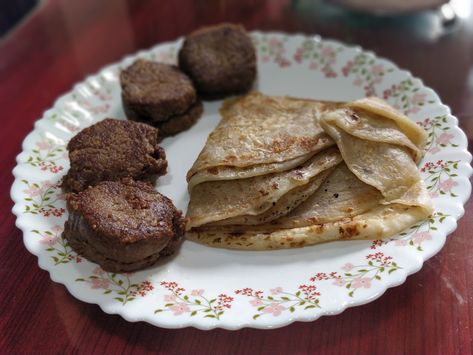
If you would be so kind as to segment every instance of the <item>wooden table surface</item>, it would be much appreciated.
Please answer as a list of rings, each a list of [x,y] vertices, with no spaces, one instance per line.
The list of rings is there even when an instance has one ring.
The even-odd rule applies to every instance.
[[[363,46],[409,70],[435,90],[458,118],[471,146],[473,133],[473,0],[458,1],[463,7],[459,20],[443,28],[436,11],[397,18],[379,18],[345,12],[314,0],[234,0],[130,1],[59,0],[45,1],[0,43],[0,105],[1,109],[0,194],[3,202],[0,206],[0,352],[105,353],[151,352],[204,354],[217,353],[279,354],[300,353],[343,354],[352,353],[383,354],[472,354],[473,347],[473,200],[466,204],[466,213],[440,253],[428,261],[419,272],[409,277],[403,285],[389,290],[379,299],[367,305],[349,309],[337,316],[324,317],[312,323],[296,323],[277,330],[203,331],[192,329],[170,330],[157,328],[145,323],[129,323],[119,316],[107,315],[96,306],[81,302],[72,297],[63,286],[52,282],[48,274],[37,266],[37,258],[25,250],[20,231],[15,227],[9,191],[13,180],[11,173],[23,139],[43,112],[52,105],[55,98],[69,90],[73,84],[104,66],[140,49],[181,36],[200,26],[224,21],[241,22],[249,29],[276,30],[320,35]]]

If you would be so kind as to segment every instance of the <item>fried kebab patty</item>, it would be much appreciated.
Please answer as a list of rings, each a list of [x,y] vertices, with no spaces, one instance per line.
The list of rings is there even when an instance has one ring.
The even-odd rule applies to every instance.
[[[200,117],[203,111],[202,104],[198,98],[191,80],[176,66],[139,59],[126,69],[121,72],[120,79],[122,90],[122,99],[124,110],[128,119],[150,124],[160,129],[160,138],[174,135],[191,127]]]
[[[88,259],[99,264],[104,270],[112,272],[128,272],[145,268],[154,264],[160,257],[172,254],[181,242],[184,232],[184,220],[181,212],[176,209],[171,200],[157,192],[150,183],[125,178],[119,181],[105,181],[76,194],[69,194],[67,201],[69,217],[62,235],[76,252]]]
[[[168,167],[164,150],[158,144],[158,130],[148,125],[136,122],[113,119],[106,119],[84,129],[71,139],[67,146],[70,160],[70,168],[63,180],[63,186],[66,191],[79,192],[102,181],[114,181],[127,176],[138,180],[146,180],[158,175],[164,175]]]
[[[186,37],[178,56],[180,68],[191,78],[199,94],[209,98],[220,98],[228,95],[246,92],[251,88],[256,76],[256,56],[254,47],[251,39],[242,26],[231,24],[222,24],[215,26],[207,27],[197,30]]]

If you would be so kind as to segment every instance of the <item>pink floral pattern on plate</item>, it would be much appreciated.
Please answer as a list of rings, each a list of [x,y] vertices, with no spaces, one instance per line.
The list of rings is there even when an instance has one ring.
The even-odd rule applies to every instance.
[[[366,96],[380,96],[377,92],[376,87],[381,84],[385,75],[392,72],[394,68],[386,68],[383,64],[379,63],[373,58],[364,53],[360,53],[351,60],[348,61],[342,69],[343,76],[348,77],[354,77],[353,85],[363,88]]]
[[[82,262],[82,258],[76,253],[72,249],[69,245],[67,241],[62,236],[63,227],[57,225],[53,225],[50,230],[38,231],[40,230],[34,230],[30,231],[42,237],[40,242],[46,246],[45,250],[48,252],[54,254],[50,257],[54,260],[54,265],[66,264],[72,261],[78,263]]]
[[[35,182],[30,182],[25,179],[21,181],[27,186],[22,192],[27,196],[22,199],[26,202],[24,210],[24,213],[39,214],[45,217],[61,217],[65,212],[65,207],[59,207],[59,203],[63,201],[65,197],[59,185],[61,183],[53,183],[48,180],[37,183]]]
[[[407,239],[399,239],[395,241],[395,246],[404,246],[406,245],[415,246],[418,251],[423,251],[422,247],[422,243],[429,240],[432,240],[432,231],[438,229],[435,226],[435,218],[439,218],[440,223],[442,223],[446,216],[442,214],[440,217],[437,213],[436,216],[432,216],[432,217],[414,225],[410,228],[410,232],[411,236]],[[408,233],[404,232],[399,235],[404,236]]]
[[[90,288],[95,290],[102,289],[104,290],[103,294],[108,295],[115,295],[114,299],[124,305],[136,299],[137,296],[145,297],[148,293],[154,289],[154,287],[151,282],[146,280],[139,283],[132,283],[130,279],[131,273],[125,273],[121,274],[106,272],[101,267],[97,266],[93,271],[91,275],[86,278],[77,278],[75,282],[84,282],[89,284]]]
[[[396,246],[408,246],[415,247],[417,251],[423,252],[422,244],[427,241],[431,241],[433,238],[433,232],[438,230],[438,223],[442,224],[443,222],[450,215],[437,211],[427,219],[410,227],[407,231],[399,234],[399,238],[392,238],[384,240],[375,240],[372,242],[371,249],[376,250],[377,248],[392,242]]]
[[[219,320],[226,310],[231,308],[234,298],[222,293],[213,298],[205,296],[205,289],[193,289],[190,293],[186,293],[186,289],[179,286],[179,283],[163,281],[159,284],[164,287],[169,293],[163,296],[165,301],[164,308],[159,308],[154,311],[155,314],[167,311],[170,311],[175,316],[186,314],[192,317],[199,314],[206,318],[213,318]]]
[[[293,57],[296,63],[309,62],[308,70],[320,70],[326,78],[336,78],[338,75],[334,68],[337,60],[337,56],[343,49],[343,47],[333,45],[322,42],[316,41],[313,39],[307,39],[302,42],[300,47],[296,49],[296,51]]]
[[[50,140],[44,139],[36,143],[36,148],[32,149],[29,157],[27,158],[26,163],[34,167],[38,167],[42,171],[48,171],[55,174],[61,172],[64,168],[63,166],[57,163],[57,161],[65,158],[65,147],[62,145],[58,145]]]
[[[406,79],[397,84],[393,84],[390,88],[383,91],[383,98],[388,101],[397,109],[405,113],[406,115],[418,113],[423,106],[428,103],[432,103],[435,102],[431,100],[427,100],[427,94],[420,91],[419,87],[416,87],[411,79]]]
[[[407,235],[411,236],[407,239],[398,239],[394,242],[396,246],[403,246],[407,245],[415,247],[419,251],[423,251],[422,244],[426,241],[430,241],[433,237],[432,232],[438,230],[438,228],[435,224],[437,222],[442,223],[448,215],[441,212],[435,212],[432,216],[425,220],[410,227],[408,232],[404,232],[400,233],[400,236],[403,237]]]
[[[252,39],[255,46],[258,50],[259,56],[264,64],[272,61],[282,68],[288,67],[293,63],[288,59],[285,44],[287,40],[287,37],[269,35],[269,36],[264,35],[262,36],[253,36]]]
[[[374,94],[384,98],[407,114],[415,117],[428,134],[426,162],[420,167],[422,177],[426,181],[437,211],[442,209],[445,196],[449,199],[449,215],[439,212],[391,239],[359,242],[367,251],[364,257],[355,257],[350,253],[339,259],[305,260],[313,275],[310,280],[296,264],[287,266],[294,276],[294,281],[283,279],[272,269],[268,270],[268,288],[262,291],[250,273],[239,276],[240,265],[228,271],[228,280],[217,285],[211,277],[189,269],[188,279],[192,278],[198,288],[186,290],[173,268],[188,251],[185,246],[169,266],[167,277],[172,281],[143,280],[139,275],[108,273],[74,253],[61,237],[61,228],[65,215],[64,197],[57,183],[65,168],[67,159],[65,147],[53,142],[69,139],[81,129],[109,115],[118,117],[121,112],[120,89],[117,76],[129,59],[108,67],[75,87],[74,91],[61,97],[35,128],[35,136],[46,137],[30,144],[28,137],[24,146],[28,148],[20,155],[19,168],[14,170],[15,180],[12,192],[19,227],[23,230],[25,244],[39,259],[39,263],[49,271],[54,279],[74,289],[77,298],[99,304],[106,312],[134,316],[159,326],[180,327],[193,325],[202,328],[222,327],[235,329],[246,325],[252,320],[255,327],[277,327],[293,320],[339,312],[345,308],[347,298],[351,297],[350,305],[364,303],[372,296],[403,280],[406,275],[417,270],[420,260],[432,255],[440,249],[452,224],[464,212],[461,204],[469,188],[467,179],[471,174],[464,136],[457,133],[456,120],[439,114],[446,109],[435,95],[431,96],[422,83],[397,67],[370,54],[334,41],[317,40],[299,35],[293,36],[274,33],[266,34],[256,33],[252,35],[256,45],[261,86],[289,95],[300,88],[299,79],[291,82],[292,71],[307,78],[307,86],[316,72],[318,89],[328,83],[335,86],[333,99]],[[140,57],[175,64],[178,42],[140,53]],[[187,149],[200,149],[199,143],[194,145],[191,136],[180,142]],[[171,197],[185,193],[185,185],[182,191],[171,189]],[[222,289],[237,290],[231,295],[223,293]],[[445,160],[433,159],[434,154],[439,154]],[[170,150],[170,162],[177,159]],[[278,88],[283,79],[288,84]],[[250,283],[254,288],[242,288]],[[133,301],[133,307],[124,306]],[[393,255],[400,255],[394,262]]]
[[[270,294],[265,295],[263,291],[258,291],[251,288],[244,288],[235,291],[235,294],[246,296],[252,299],[248,302],[258,311],[253,316],[253,321],[264,315],[271,315],[275,317],[279,316],[284,312],[294,312],[298,308],[305,310],[316,308],[320,308],[319,301],[320,292],[317,291],[317,287],[313,284],[309,285],[303,284],[298,286],[298,290],[294,292],[287,292],[281,287],[277,287],[270,289]]]
[[[343,275],[335,271],[330,273],[320,272],[311,278],[311,281],[333,280],[333,284],[337,286],[347,288],[349,297],[353,297],[356,291],[360,289],[367,289],[371,288],[373,282],[381,280],[381,275],[386,272],[390,274],[402,268],[390,257],[381,252],[376,252],[365,257],[368,263],[355,265],[348,261],[343,267],[342,265]]]
[[[446,114],[432,118],[427,118],[422,121],[417,123],[426,130],[428,134],[428,138],[427,143],[425,148],[426,152],[432,154],[436,154],[440,152],[442,148],[449,147],[458,147],[458,144],[452,143],[452,140],[456,137],[450,132],[451,128],[448,123]]]
[[[453,171],[457,170],[459,161],[453,161],[449,160],[447,161],[439,160],[435,162],[426,162],[420,171],[428,175],[423,177],[427,185],[427,189],[431,198],[436,198],[442,195],[448,194],[452,197],[457,197],[459,196],[453,192],[454,188],[458,186],[458,182],[454,180],[458,175]]]

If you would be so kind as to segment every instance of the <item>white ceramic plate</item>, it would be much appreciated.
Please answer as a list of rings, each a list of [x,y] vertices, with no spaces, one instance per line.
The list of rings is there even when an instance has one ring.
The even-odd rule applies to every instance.
[[[46,112],[23,142],[23,152],[18,155],[11,195],[15,203],[13,211],[17,217],[16,225],[24,232],[24,242],[29,251],[38,256],[39,266],[49,272],[52,280],[64,284],[75,297],[83,301],[97,304],[107,313],[119,314],[129,321],[142,320],[161,327],[174,328],[192,326],[202,329],[222,328],[237,329],[244,327],[265,328],[281,327],[296,321],[312,321],[323,315],[338,314],[348,307],[367,303],[382,295],[387,288],[403,283],[406,277],[420,269],[424,261],[439,251],[463,214],[463,206],[470,194],[471,156],[467,151],[467,140],[447,106],[443,105],[437,95],[420,81],[391,63],[359,48],[311,37],[273,33],[252,33],[258,53],[258,90],[269,95],[287,95],[329,100],[350,100],[370,95],[383,97],[425,128],[430,135],[426,155],[419,168],[435,204],[436,214],[391,239],[372,241],[340,241],[299,249],[261,252],[249,252],[215,249],[186,241],[176,256],[152,268],[132,274],[114,274],[108,273],[74,253],[60,235],[67,216],[63,194],[57,184],[69,166],[65,144],[79,130],[107,117],[124,118],[117,78],[119,71],[138,57],[174,63],[180,42],[163,44],[124,59],[120,63],[109,66],[74,87],[72,91],[59,98],[53,107]],[[157,189],[172,199],[177,207],[185,211],[188,199],[185,175],[203,146],[207,136],[219,120],[218,109],[222,102],[205,103],[205,114],[193,128],[163,142],[169,160],[169,173],[158,181]]]

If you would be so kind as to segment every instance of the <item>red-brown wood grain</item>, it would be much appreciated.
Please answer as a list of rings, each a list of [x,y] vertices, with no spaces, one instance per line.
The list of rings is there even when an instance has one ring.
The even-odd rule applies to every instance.
[[[409,277],[403,285],[389,290],[379,299],[367,305],[350,309],[337,316],[324,317],[312,323],[296,323],[284,328],[268,331],[249,329],[231,332],[223,330],[201,331],[195,329],[165,330],[143,323],[128,323],[120,317],[105,314],[99,308],[76,300],[62,286],[51,281],[48,274],[37,266],[37,259],[24,248],[20,231],[16,227],[9,192],[13,179],[11,173],[23,139],[43,112],[53,104],[55,98],[69,90],[75,82],[130,53],[183,35],[200,26],[225,21],[243,23],[248,29],[275,30],[316,34],[360,45],[392,60],[422,79],[435,90],[458,118],[472,145],[473,135],[473,16],[460,20],[447,30],[441,28],[435,12],[393,19],[341,12],[316,0],[231,0],[133,1],[55,0],[45,2],[16,29],[0,42],[0,165],[0,283],[0,352],[13,353],[113,353],[146,352],[204,354],[224,353],[273,354],[306,353],[335,354],[361,353],[372,354],[471,354],[473,350],[473,201],[467,202],[466,213],[440,253],[427,262],[421,271]],[[466,0],[467,5],[472,9],[473,0]]]

